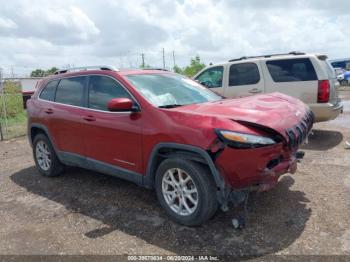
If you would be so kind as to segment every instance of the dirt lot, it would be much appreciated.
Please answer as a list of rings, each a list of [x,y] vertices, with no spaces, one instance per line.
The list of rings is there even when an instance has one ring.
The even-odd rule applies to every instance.
[[[48,178],[40,176],[34,167],[30,148],[26,139],[22,138],[0,143],[0,254],[157,254],[216,254],[251,255],[260,256],[268,254],[350,254],[350,150],[344,149],[344,141],[350,138],[350,91],[343,91],[341,95],[345,101],[345,113],[335,121],[315,125],[314,133],[305,149],[306,155],[296,174],[282,177],[278,186],[271,191],[254,196],[252,201],[256,207],[250,212],[247,228],[239,232],[232,228],[230,222],[236,211],[220,212],[203,227],[191,228],[180,226],[170,221],[158,204],[155,193],[115,178],[79,169],[69,169],[64,176],[56,178]]]

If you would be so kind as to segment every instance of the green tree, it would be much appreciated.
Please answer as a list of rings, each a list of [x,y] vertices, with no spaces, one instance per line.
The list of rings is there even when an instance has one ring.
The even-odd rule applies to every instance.
[[[151,68],[150,65],[146,64],[143,65],[142,63],[139,67],[139,68],[144,69]]]
[[[33,77],[43,77],[45,75],[45,71],[41,69],[37,69],[33,71],[32,71],[30,76]]]
[[[183,74],[189,77],[191,77],[193,76],[205,67],[205,64],[203,63],[201,63],[199,55],[198,55],[193,58],[191,58],[191,62],[189,66],[185,67],[183,71]]]
[[[53,74],[60,69],[57,69],[59,68],[53,67],[51,68],[47,70],[46,71],[45,73],[47,77],[47,75],[52,75]]]
[[[33,77],[43,77],[54,74],[58,69],[59,68],[53,67],[47,70],[39,69],[35,69],[37,70],[32,71],[30,76]]]
[[[179,74],[183,74],[183,69],[176,65],[175,65],[173,69],[174,72]]]

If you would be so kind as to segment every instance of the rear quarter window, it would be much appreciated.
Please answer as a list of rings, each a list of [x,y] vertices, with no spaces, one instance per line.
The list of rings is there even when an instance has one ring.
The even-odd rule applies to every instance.
[[[290,59],[276,60],[266,61],[267,68],[274,82],[285,82],[306,81],[311,81],[318,80],[315,70],[309,58],[300,58],[298,59]]]
[[[54,80],[52,81],[51,81],[44,87],[39,96],[40,99],[50,101],[54,101],[55,97],[56,88],[59,81],[58,80]]]

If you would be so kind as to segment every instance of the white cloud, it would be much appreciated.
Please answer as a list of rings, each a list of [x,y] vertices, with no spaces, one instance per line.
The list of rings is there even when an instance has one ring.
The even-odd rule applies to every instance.
[[[15,29],[17,28],[17,24],[13,21],[11,19],[5,18],[1,18],[0,16],[0,30],[9,29]]]
[[[70,18],[72,19],[72,23],[80,33],[80,38],[83,40],[89,40],[90,36],[94,36],[99,34],[100,30],[98,29],[94,23],[82,10],[75,6],[71,6],[70,9]]]
[[[34,1],[15,0],[3,2],[0,11],[0,47],[2,51],[0,55],[0,67],[8,68],[12,66],[21,73],[37,67],[61,66],[67,64],[114,64],[118,66],[137,66],[141,63],[140,52],[145,53],[147,63],[156,66],[162,66],[162,47],[166,49],[166,64],[172,67],[172,51],[175,50],[177,64],[182,65],[188,63],[190,57],[199,54],[206,63],[222,61],[235,57],[296,50],[325,53],[332,57],[348,57],[348,41],[346,35],[346,27],[350,18],[350,0],[303,1],[251,0],[225,0],[176,0],[135,0],[131,1],[115,0],[94,1],[72,0]]]

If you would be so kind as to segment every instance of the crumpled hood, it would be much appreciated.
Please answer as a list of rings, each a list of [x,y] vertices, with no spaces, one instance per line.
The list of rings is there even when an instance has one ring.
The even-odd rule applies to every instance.
[[[284,136],[286,136],[285,131],[290,128],[300,123],[309,109],[304,103],[297,99],[280,93],[271,93],[269,94],[256,95],[237,99],[226,99],[221,101],[198,104],[196,104],[175,108],[176,111],[198,114],[209,115],[222,118],[228,118],[237,121],[241,121],[253,123],[265,126],[275,130]]]

